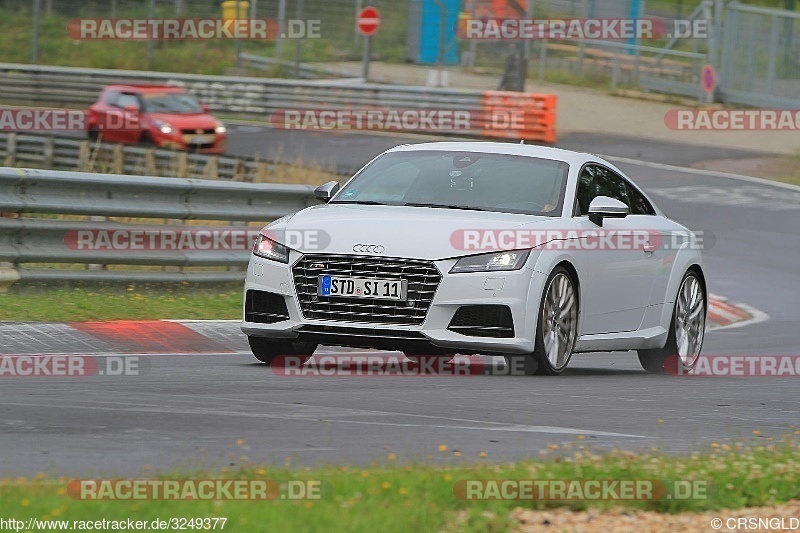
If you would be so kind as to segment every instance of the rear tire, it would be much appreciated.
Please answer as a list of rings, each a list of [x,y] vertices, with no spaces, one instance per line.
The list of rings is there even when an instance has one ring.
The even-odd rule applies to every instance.
[[[648,373],[659,374],[677,374],[692,370],[699,359],[704,337],[706,314],[706,299],[705,290],[699,277],[695,272],[690,270],[684,276],[677,294],[670,324],[667,341],[663,348],[657,349],[638,350],[638,357],[641,365]]]
[[[302,358],[303,365],[313,354],[317,347],[317,343],[307,342],[297,342],[279,341],[271,338],[250,336],[248,339],[249,345],[254,357],[263,363],[270,365],[280,356],[298,356]]]

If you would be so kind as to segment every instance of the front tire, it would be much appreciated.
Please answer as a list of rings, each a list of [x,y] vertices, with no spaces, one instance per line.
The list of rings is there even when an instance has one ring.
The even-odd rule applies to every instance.
[[[271,365],[275,362],[278,357],[285,356],[298,356],[302,358],[301,364],[304,364],[313,354],[317,347],[317,344],[308,342],[293,342],[279,341],[271,338],[261,337],[248,337],[249,346],[255,358],[264,363]]]
[[[686,372],[694,368],[699,358],[704,338],[706,315],[706,299],[705,290],[698,274],[691,270],[685,274],[678,291],[674,307],[666,344],[662,349],[637,350],[640,363],[647,372],[657,374]]]
[[[565,370],[571,358],[578,337],[579,297],[576,282],[566,268],[559,266],[550,273],[542,295],[538,317],[533,361],[525,361],[525,374],[532,373],[539,375],[559,375]],[[531,363],[535,363],[536,367],[532,367]]]

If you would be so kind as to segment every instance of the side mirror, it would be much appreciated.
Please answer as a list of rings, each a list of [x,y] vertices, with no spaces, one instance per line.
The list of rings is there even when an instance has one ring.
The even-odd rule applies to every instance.
[[[124,111],[131,113],[136,113],[139,111],[139,107],[135,105],[132,104],[124,106]]]
[[[206,103],[202,103],[201,106],[201,107],[204,113],[209,113],[211,109],[210,105]]]
[[[315,197],[319,199],[327,202],[339,191],[340,187],[339,183],[336,181],[330,181],[316,188],[314,192]]]
[[[595,224],[602,227],[604,218],[626,218],[630,213],[630,208],[624,203],[616,199],[605,196],[597,196],[591,202],[589,208],[589,219]]]

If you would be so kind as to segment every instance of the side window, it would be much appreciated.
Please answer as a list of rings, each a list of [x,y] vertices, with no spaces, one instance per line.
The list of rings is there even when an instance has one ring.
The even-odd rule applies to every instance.
[[[654,215],[655,211],[650,203],[639,191],[629,184],[628,185],[628,194],[630,201],[631,214],[642,215]]]
[[[627,184],[621,177],[607,169],[598,166],[598,195],[613,198],[622,202],[630,207],[630,200],[628,194],[628,188]]]
[[[596,167],[591,166],[587,166],[582,169],[578,179],[574,212],[576,216],[588,214],[588,208],[591,201],[595,196],[596,183],[594,177],[596,173]]]
[[[115,105],[115,103],[118,97],[119,97],[119,93],[116,91],[109,91],[104,94],[103,98],[103,102],[106,104],[111,105]]]
[[[582,171],[579,177],[576,195],[576,200],[575,215],[584,215],[588,214],[589,206],[592,200],[598,196],[607,196],[618,200],[630,206],[630,202],[627,183],[621,177],[602,167],[594,165],[587,165]]]
[[[135,106],[137,109],[141,107],[138,99],[135,95],[126,93],[121,93],[116,99],[113,103],[116,107],[123,108],[130,106]]]

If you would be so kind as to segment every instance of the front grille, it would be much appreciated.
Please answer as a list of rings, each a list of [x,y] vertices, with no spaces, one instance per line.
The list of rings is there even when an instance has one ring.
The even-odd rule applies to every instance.
[[[501,338],[510,338],[514,336],[514,329],[512,315],[510,308],[504,305],[471,305],[459,307],[453,317],[449,325],[448,330],[467,336]]]
[[[184,135],[204,135],[215,134],[215,128],[210,128],[208,129],[182,129],[181,132]]]
[[[290,319],[286,303],[284,297],[278,294],[254,290],[247,290],[245,300],[245,322],[270,324]]]
[[[294,281],[302,313],[305,318],[370,323],[413,325],[422,325],[442,276],[432,262],[420,260],[342,255],[305,255],[293,268]],[[318,276],[324,275],[387,279],[404,279],[408,281],[406,302],[364,298],[318,297]]]

